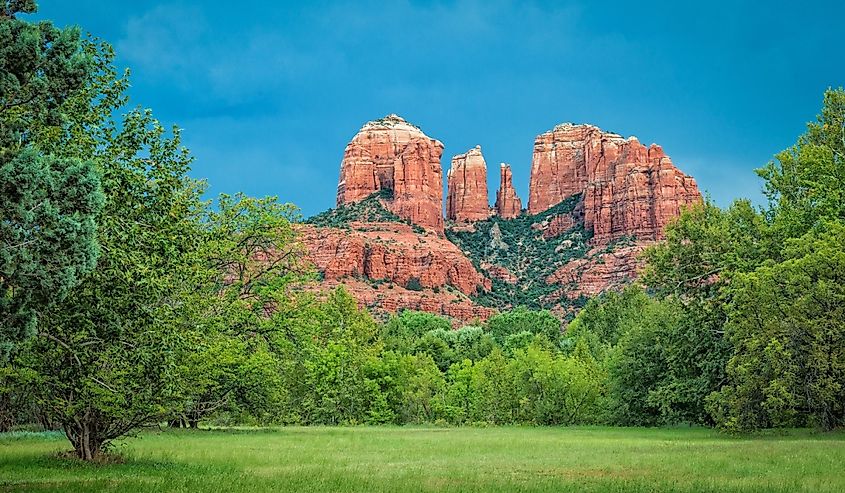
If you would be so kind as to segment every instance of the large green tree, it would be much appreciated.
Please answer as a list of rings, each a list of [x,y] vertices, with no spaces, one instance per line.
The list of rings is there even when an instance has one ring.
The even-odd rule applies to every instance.
[[[824,232],[790,240],[784,252],[785,261],[765,265],[750,273],[738,276],[730,288],[733,294],[728,332],[737,348],[727,367],[731,383],[710,398],[710,406],[719,424],[727,428],[742,430],[771,427],[818,426],[828,430],[845,426],[845,224],[836,222],[823,225]]]
[[[107,198],[104,210],[98,217],[98,239],[103,250],[96,269],[64,300],[44,315],[45,334],[33,340],[28,352],[22,358],[23,364],[37,374],[34,384],[41,390],[40,401],[43,411],[60,423],[80,458],[95,459],[110,441],[168,413],[178,403],[185,389],[177,368],[191,348],[189,344],[198,286],[205,281],[199,246],[202,239],[199,220],[202,208],[199,185],[185,176],[191,158],[179,143],[178,130],[170,138],[148,111],[131,110],[120,123],[112,122],[111,139],[103,143],[103,155],[97,157]]]
[[[169,132],[145,109],[125,109],[127,78],[119,76],[113,66],[113,53],[107,45],[88,39],[81,47],[91,59],[95,70],[82,87],[61,105],[67,122],[59,132],[46,125],[32,124],[31,136],[40,148],[65,159],[88,155],[99,173],[105,198],[102,210],[96,216],[96,236],[101,252],[96,266],[68,296],[43,313],[38,334],[16,357],[14,364],[36,395],[41,412],[60,424],[80,458],[95,459],[110,441],[172,412],[185,398],[185,383],[179,366],[194,349],[196,310],[205,306],[197,300],[206,294],[201,287],[208,282],[207,256],[203,248],[206,237],[202,221],[207,205],[201,201],[202,185],[186,176],[192,156],[181,145],[178,129]],[[122,118],[113,118],[118,111],[126,112]]]
[[[259,420],[269,420],[277,411],[284,393],[280,358],[286,355],[277,350],[277,341],[288,336],[286,324],[300,315],[302,297],[296,292],[310,277],[310,266],[305,262],[303,246],[297,241],[293,223],[299,218],[296,208],[290,204],[281,204],[273,197],[258,199],[239,194],[220,196],[215,207],[209,209],[203,223],[202,255],[207,273],[207,280],[195,288],[206,295],[195,298],[195,349],[182,364],[189,391],[184,407],[180,410],[177,422],[196,427],[201,419],[218,410],[237,410]]]
[[[843,324],[843,254],[845,247],[845,90],[826,90],[821,113],[794,146],[778,154],[776,159],[758,171],[766,181],[765,191],[770,201],[766,215],[776,247],[770,248],[767,260],[750,269],[733,272],[731,283],[722,288],[728,299],[726,333],[735,348],[727,368],[727,385],[709,397],[709,407],[718,425],[735,430],[782,426],[813,425],[829,429],[845,425],[845,413],[842,406],[845,381],[843,347],[845,328]]]
[[[93,60],[75,28],[58,29],[49,22],[32,23],[16,18],[17,14],[35,12],[35,2],[3,0],[0,4],[0,195],[3,199],[0,203],[0,360],[5,359],[13,344],[35,333],[39,314],[64,297],[95,264],[98,255],[95,216],[103,202],[99,179],[90,154],[61,155],[42,145],[40,136],[47,132],[57,135],[68,134],[73,119],[68,101],[79,95],[95,75]]]

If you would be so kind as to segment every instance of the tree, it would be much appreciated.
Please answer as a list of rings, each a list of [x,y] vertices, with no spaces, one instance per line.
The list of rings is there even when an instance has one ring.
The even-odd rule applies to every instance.
[[[726,382],[725,368],[732,351],[731,340],[724,335],[731,292],[724,290],[738,273],[749,272],[777,253],[778,245],[764,216],[757,212],[748,201],[739,200],[723,211],[708,202],[685,212],[666,229],[666,241],[645,250],[647,265],[642,280],[658,299],[674,303],[681,312],[675,325],[667,326],[662,338],[666,350],[667,378],[649,397],[661,408],[662,420],[669,422],[681,421],[713,424],[703,404],[708,395],[720,389]]]
[[[353,424],[367,422],[374,404],[385,404],[377,382],[367,376],[373,361],[380,349],[376,339],[377,327],[369,313],[358,307],[355,299],[342,288],[337,288],[329,294],[326,300],[316,305],[309,316],[312,326],[307,329],[311,335],[310,342],[297,350],[308,352],[304,360],[304,387],[298,406],[301,410],[303,422],[310,424]]]
[[[103,202],[99,178],[89,154],[66,156],[54,154],[40,146],[39,135],[44,132],[60,134],[69,132],[68,100],[78,94],[94,75],[92,59],[86,51],[76,28],[60,30],[48,22],[30,23],[16,18],[17,13],[35,13],[34,1],[2,1],[0,5],[0,194],[3,198],[0,208],[0,361],[6,359],[12,346],[35,333],[39,314],[64,297],[94,266],[98,256],[95,217]]]
[[[845,221],[845,141],[845,89],[827,89],[824,95],[822,110],[816,121],[808,124],[807,132],[800,137],[795,145],[777,154],[774,160],[757,171],[765,181],[764,191],[770,203],[768,213],[778,234],[783,238],[798,238],[811,229],[822,227],[826,221]]]
[[[474,361],[478,361],[487,356],[493,350],[495,345],[492,339],[480,327],[472,326],[466,326],[456,330],[439,328],[426,333],[418,341],[415,348],[416,352],[430,355],[442,371],[446,371],[451,365],[466,359]]]
[[[640,286],[632,285],[619,292],[611,291],[591,299],[568,326],[566,333],[567,338],[584,338],[591,339],[591,345],[606,347],[611,347],[616,345],[621,337],[641,323],[642,315],[652,301]]]
[[[729,429],[742,430],[773,427],[814,425],[827,430],[845,426],[845,297],[845,223],[821,223],[820,233],[809,232],[800,238],[788,241],[782,262],[764,265],[752,272],[737,277],[731,287],[733,294],[728,333],[737,348],[728,365],[729,384],[709,398],[709,403],[718,424]]]
[[[486,328],[497,343],[502,345],[508,336],[525,331],[535,334],[542,334],[551,341],[555,342],[560,338],[562,327],[560,320],[547,310],[531,310],[525,307],[518,307],[512,310],[496,314],[487,321]]]
[[[117,122],[112,115],[125,104],[126,78],[118,77],[112,63],[114,56],[109,46],[91,41],[82,44],[97,70],[85,80],[85,86],[66,100],[62,106],[67,122],[60,133],[37,123],[31,129],[32,140],[41,148],[63,158],[89,154],[100,176],[106,201],[96,217],[98,242],[102,251],[96,267],[68,296],[45,312],[39,334],[16,357],[15,366],[29,373],[42,412],[61,425],[79,457],[88,460],[96,459],[110,441],[171,413],[186,392],[178,369],[194,339],[192,322],[202,291],[195,288],[208,280],[204,252],[202,185],[186,176],[192,157],[181,145],[178,128],[169,135],[149,110],[131,109]]]
[[[255,199],[239,194],[233,197],[225,195],[219,196],[217,208],[207,210],[203,225],[204,238],[201,249],[206,269],[206,280],[194,289],[204,292],[204,296],[197,297],[194,323],[198,330],[196,339],[192,344],[196,349],[183,364],[189,395],[176,423],[196,427],[201,419],[216,411],[227,409],[248,410],[255,418],[266,419],[275,413],[283,394],[279,356],[274,349],[282,320],[298,307],[298,296],[293,292],[312,276],[304,258],[304,249],[297,239],[293,224],[299,217],[292,204],[281,204],[273,197]]]
[[[381,336],[386,348],[405,353],[411,353],[418,339],[428,332],[436,329],[451,330],[451,323],[446,318],[426,312],[411,310],[403,310],[394,315],[383,325]]]

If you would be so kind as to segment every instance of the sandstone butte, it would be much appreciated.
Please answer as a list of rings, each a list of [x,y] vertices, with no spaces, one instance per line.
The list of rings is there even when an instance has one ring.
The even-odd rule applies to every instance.
[[[363,306],[390,313],[405,307],[446,315],[463,322],[489,317],[496,309],[478,305],[471,298],[482,290],[491,290],[492,280],[483,274],[510,283],[519,282],[504,266],[475,262],[444,236],[441,157],[443,145],[397,115],[391,115],[365,124],[349,143],[343,156],[337,193],[337,205],[357,202],[380,190],[391,190],[381,201],[386,208],[425,231],[400,223],[352,222],[346,228],[303,226],[301,233],[315,267],[323,273],[322,288],[344,284]],[[530,179],[528,213],[535,216],[579,193],[581,198],[573,213],[552,215],[531,225],[547,239],[562,234],[580,224],[593,231],[592,251],[563,265],[544,281],[561,288],[543,302],[549,305],[599,293],[632,282],[641,264],[637,256],[646,245],[662,238],[665,225],[679,214],[682,207],[702,201],[695,180],[679,171],[658,145],[644,146],[634,137],[625,138],[590,125],[575,125],[566,123],[540,135],[535,140]],[[510,167],[502,163],[495,207],[491,210],[488,201],[485,161],[479,146],[453,158],[447,184],[446,213],[453,231],[473,229],[473,223],[496,215],[504,219],[519,217],[523,206],[513,187]],[[607,248],[619,238],[634,238],[623,246]]]
[[[487,186],[487,167],[479,145],[465,153],[457,155],[452,158],[451,167],[447,174],[447,185],[446,218],[452,221],[465,222],[484,220],[491,216]]]
[[[501,163],[500,168],[500,186],[496,195],[496,207],[495,205],[496,214],[503,219],[513,219],[521,214],[522,204],[512,184],[512,174],[510,166],[505,163]]]
[[[390,190],[393,198],[385,201],[386,207],[400,217],[428,229],[442,232],[444,222],[442,212],[442,170],[440,162],[443,150],[442,143],[425,135],[420,129],[396,115],[391,114],[384,118],[366,123],[347,145],[341,165],[339,184],[337,188],[337,206],[358,201],[380,190]]]
[[[530,214],[540,213],[578,193],[583,194],[584,216],[585,227],[594,229],[594,244],[604,244],[624,236],[632,236],[641,241],[662,239],[666,223],[680,214],[680,208],[701,201],[701,195],[694,179],[679,171],[658,145],[644,146],[634,137],[624,138],[617,134],[606,132],[592,125],[575,125],[566,123],[540,135],[535,140],[530,179],[528,210]]]

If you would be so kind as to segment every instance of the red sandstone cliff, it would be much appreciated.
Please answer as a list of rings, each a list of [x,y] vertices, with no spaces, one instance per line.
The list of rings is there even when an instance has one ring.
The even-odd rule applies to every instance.
[[[439,231],[443,230],[442,201],[442,171],[440,162],[444,144],[427,136],[418,128],[396,115],[390,115],[382,119],[366,123],[347,145],[341,165],[340,178],[337,190],[337,205],[358,201],[379,190],[387,189],[392,191],[393,198],[385,201],[386,207],[399,216],[423,227]]]
[[[447,187],[446,218],[453,221],[462,222],[468,222],[488,219],[491,215],[489,204],[487,185],[487,167],[479,145],[465,153],[457,155],[452,158],[451,167],[447,175]]]
[[[466,321],[476,318],[486,319],[494,310],[473,304],[467,296],[476,294],[479,289],[491,289],[491,281],[478,272],[467,257],[450,241],[432,233],[416,233],[410,225],[396,223],[368,223],[354,222],[349,224],[350,229],[304,226],[300,230],[300,235],[316,268],[323,274],[322,286],[331,287],[344,284],[362,305],[386,311],[394,312],[400,308],[417,309],[447,315]]]
[[[624,236],[634,236],[640,240],[653,240],[662,238],[665,225],[680,213],[681,207],[701,201],[701,196],[695,180],[679,171],[659,146],[644,147],[635,137],[625,139],[617,134],[604,132],[595,126],[564,124],[536,137],[530,183],[529,212],[536,215],[577,193],[583,193],[585,227],[594,229],[594,244],[604,244]]]
[[[511,219],[519,216],[522,208],[522,203],[515,190],[512,183],[512,174],[510,166],[505,163],[500,164],[500,185],[496,197],[496,214],[503,219]]]

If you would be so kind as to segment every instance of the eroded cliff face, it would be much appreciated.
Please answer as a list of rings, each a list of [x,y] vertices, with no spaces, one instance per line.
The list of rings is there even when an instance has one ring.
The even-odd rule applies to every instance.
[[[640,241],[652,241],[664,238],[665,227],[672,220],[680,215],[682,208],[700,202],[702,198],[695,180],[677,169],[659,146],[653,145],[647,148],[634,138],[630,138],[623,142],[608,143],[606,150],[612,149],[615,159],[603,161],[595,170],[586,190],[584,198],[585,225],[594,229],[594,243],[604,244],[624,236],[631,236]]]
[[[423,233],[408,225],[394,222],[351,222],[344,228],[304,226],[300,229],[300,236],[308,250],[310,259],[323,276],[322,285],[329,288],[343,283],[362,304],[379,310],[393,312],[401,308],[424,310],[465,320],[488,317],[493,310],[473,303],[470,297],[491,288],[491,281],[479,273],[468,258],[452,243],[433,232]]]
[[[521,214],[522,204],[512,184],[512,174],[510,166],[505,163],[501,163],[500,168],[500,185],[496,197],[496,214],[503,219],[513,219]]]
[[[679,171],[658,145],[646,147],[633,137],[626,139],[617,134],[605,132],[592,125],[563,124],[538,136],[535,142],[530,181],[529,213],[537,214],[578,193],[583,193],[585,226],[594,230],[594,244],[604,244],[623,237],[632,236],[643,241],[662,239],[665,225],[680,213],[682,207],[701,201],[701,196],[695,180]]]
[[[336,202],[338,206],[359,201],[380,190],[390,190],[393,197],[384,201],[386,207],[400,217],[428,229],[443,231],[442,201],[442,170],[440,162],[443,150],[442,143],[425,135],[420,129],[396,115],[389,115],[385,118],[366,123],[347,145],[342,162]]]
[[[465,153],[454,156],[447,177],[446,218],[452,221],[461,222],[469,222],[487,219],[491,216],[488,197],[486,164],[479,145]]]

